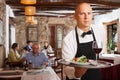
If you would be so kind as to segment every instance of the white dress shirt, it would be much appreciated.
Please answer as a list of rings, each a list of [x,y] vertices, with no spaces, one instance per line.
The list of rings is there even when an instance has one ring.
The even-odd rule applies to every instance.
[[[46,54],[44,55],[48,56],[46,57],[50,56],[51,53],[53,57],[54,56],[54,52],[51,46],[52,45],[48,45],[48,48],[47,49],[43,49],[42,52]]]
[[[75,29],[73,29],[73,30],[69,32],[63,40],[62,49],[62,58],[68,61],[70,61],[75,57],[77,50],[77,45],[76,36]],[[106,33],[104,27],[99,26],[91,25],[91,28],[89,29],[92,29],[94,33],[96,41],[98,42],[96,43],[103,43],[103,48],[101,52],[102,53],[106,53],[106,47],[105,49],[106,45],[105,47],[106,43],[105,45],[106,41],[105,43],[106,36]],[[85,37],[81,37],[81,34],[84,32],[79,28],[77,26],[77,30],[79,41],[80,43],[84,43],[88,42],[93,41],[93,37],[92,34],[88,35],[83,36]],[[72,75],[67,77],[71,78],[74,78],[74,74],[70,73],[72,74],[69,75]],[[72,70],[73,70],[73,71],[67,70],[68,71],[75,73],[74,72],[74,69],[70,69]],[[64,71],[66,72],[66,70]]]

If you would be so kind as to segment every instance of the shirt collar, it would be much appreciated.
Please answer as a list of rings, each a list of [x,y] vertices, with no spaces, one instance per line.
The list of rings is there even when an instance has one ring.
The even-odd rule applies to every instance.
[[[39,52],[36,56],[39,56],[41,54],[40,50]],[[32,51],[32,55],[35,56],[34,53]]]
[[[77,25],[77,32],[79,36],[83,34],[82,33],[85,31],[82,31]],[[90,29],[91,31],[91,27],[90,25]]]

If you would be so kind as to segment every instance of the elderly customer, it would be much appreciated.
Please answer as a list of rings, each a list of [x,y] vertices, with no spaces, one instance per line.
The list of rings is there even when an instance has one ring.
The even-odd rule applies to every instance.
[[[34,79],[41,80],[60,80],[60,78],[59,78],[51,67],[50,63],[49,63],[48,59],[42,51],[41,53],[40,44],[38,43],[34,43],[32,47],[32,50],[34,51],[29,52],[26,56],[27,61],[31,63],[31,64],[27,66],[30,68],[34,68],[32,69],[44,67],[42,68],[45,69],[46,72],[42,74],[41,72],[39,77],[39,73],[37,76],[26,76],[27,77],[23,80],[28,80],[26,79],[30,80],[29,79],[28,77],[30,77],[31,80],[36,80]],[[31,65],[33,66],[30,66]]]
[[[41,52],[40,48],[40,44],[38,43],[34,43],[32,47],[32,50],[34,51],[28,52],[30,53],[26,55],[26,60],[30,63],[32,64],[32,68],[36,68],[34,67],[38,68],[36,67],[46,66],[50,66],[50,64],[48,60],[48,59],[43,52]]]

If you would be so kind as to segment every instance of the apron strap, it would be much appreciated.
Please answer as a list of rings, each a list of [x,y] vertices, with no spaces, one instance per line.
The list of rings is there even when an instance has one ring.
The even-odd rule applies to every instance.
[[[92,35],[93,37],[93,41],[97,41],[96,40],[93,29],[91,28]]]
[[[79,42],[79,40],[77,32],[77,27],[75,27],[75,31],[77,44],[77,48],[78,48]]]

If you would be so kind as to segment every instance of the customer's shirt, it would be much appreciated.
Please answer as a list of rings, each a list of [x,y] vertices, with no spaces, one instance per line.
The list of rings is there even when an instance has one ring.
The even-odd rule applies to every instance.
[[[53,53],[54,52],[50,44],[46,50],[48,53]]]
[[[9,54],[8,55],[8,61],[11,62],[20,62],[22,58],[20,56],[18,52],[19,51],[13,51],[15,50],[11,49]]]
[[[77,49],[77,44],[75,30],[74,28],[73,30],[69,32],[63,40],[62,49],[62,55],[63,59],[70,60],[71,60],[75,57]],[[93,30],[97,43],[102,42],[103,44],[103,48],[101,52],[102,53],[106,53],[106,45],[105,47],[106,43],[106,39],[105,41],[106,37],[106,33],[104,27],[94,26],[96,25],[91,25],[91,29]],[[79,40],[80,43],[84,43],[88,42],[93,41],[93,37],[92,34],[84,36],[85,37],[81,37],[81,36],[83,32],[80,28],[77,27],[77,31]]]
[[[29,52],[32,50],[32,47],[29,45],[26,46],[26,47]]]
[[[46,57],[44,53],[40,52],[39,51],[38,55],[35,56],[33,52],[31,50],[31,52],[27,54],[26,58],[28,62],[32,63],[32,66],[35,67],[39,67],[43,65],[43,62],[48,62],[48,66],[50,66],[50,64],[47,57]]]
[[[52,45],[48,45],[48,46],[45,50],[45,47],[42,51],[48,58],[49,54],[53,54],[54,57],[54,52],[51,46]]]

